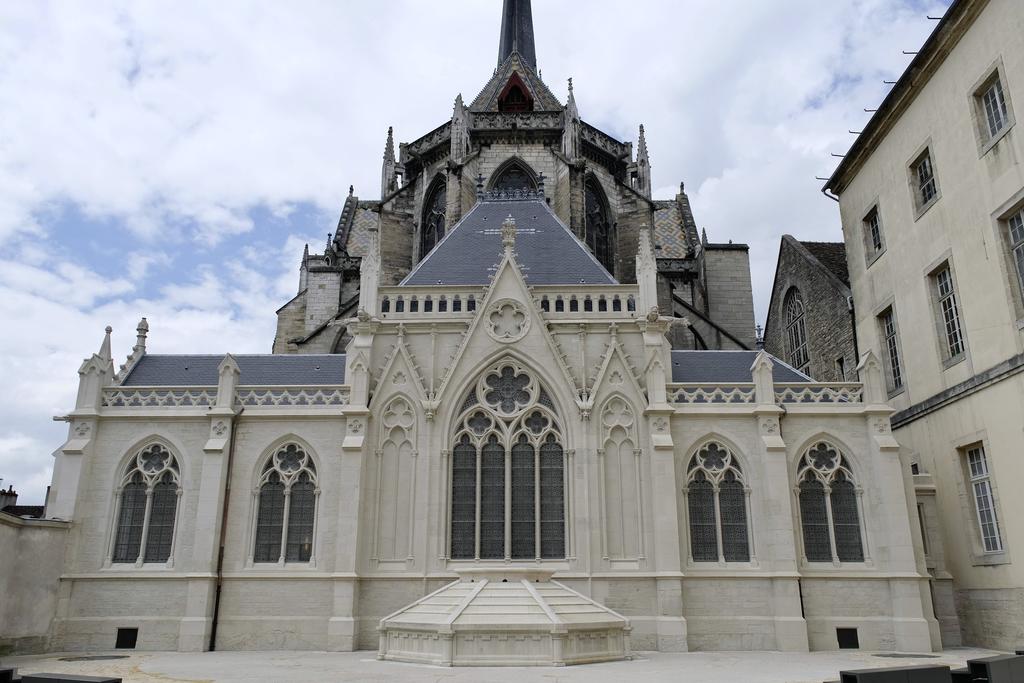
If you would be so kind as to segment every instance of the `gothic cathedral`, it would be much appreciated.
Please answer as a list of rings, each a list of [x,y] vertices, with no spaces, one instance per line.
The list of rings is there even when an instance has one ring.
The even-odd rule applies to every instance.
[[[139,648],[193,651],[270,649],[377,650],[381,658],[443,664],[568,664],[627,658],[636,650],[824,650],[856,638],[862,648],[923,652],[940,647],[907,466],[891,433],[882,368],[870,352],[859,359],[859,383],[820,384],[756,347],[746,246],[710,243],[697,229],[683,186],[673,199],[653,199],[650,159],[642,125],[635,149],[581,119],[569,81],[567,102],[561,102],[539,77],[530,0],[504,0],[497,69],[471,103],[457,96],[451,117],[420,138],[397,146],[389,129],[378,200],[348,196],[325,252],[303,254],[298,294],[280,309],[272,355],[173,356],[148,353],[145,320],[129,360],[115,371],[109,337],[83,365],[67,442],[59,448],[47,516],[68,526],[49,642],[59,650],[109,650],[123,629],[134,629]]]

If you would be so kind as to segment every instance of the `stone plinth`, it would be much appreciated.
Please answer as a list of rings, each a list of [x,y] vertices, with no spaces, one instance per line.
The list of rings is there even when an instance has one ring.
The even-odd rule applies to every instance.
[[[559,666],[626,659],[630,658],[629,623],[626,618],[551,579],[552,571],[533,568],[475,568],[458,571],[460,579],[381,620],[379,658],[383,659],[449,666]]]

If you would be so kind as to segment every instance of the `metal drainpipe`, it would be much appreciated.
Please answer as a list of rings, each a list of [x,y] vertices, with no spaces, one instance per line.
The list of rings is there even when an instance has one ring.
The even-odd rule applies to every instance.
[[[226,465],[225,488],[224,502],[222,512],[216,574],[216,583],[214,609],[211,626],[211,632],[209,646],[209,651],[215,651],[216,639],[219,616],[222,586],[224,551],[227,521],[227,515],[229,506],[231,485],[231,471],[236,432],[244,407],[241,407],[235,416],[232,425]]]

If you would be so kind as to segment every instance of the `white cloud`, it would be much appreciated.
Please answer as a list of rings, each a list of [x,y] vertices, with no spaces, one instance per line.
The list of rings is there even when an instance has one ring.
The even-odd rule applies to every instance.
[[[273,338],[274,310],[295,293],[298,260],[304,240],[317,246],[334,221],[323,218],[270,238],[254,228],[254,208],[286,221],[298,205],[311,204],[325,216],[335,216],[351,182],[363,199],[376,197],[385,129],[394,124],[399,140],[413,140],[446,120],[457,92],[470,100],[494,70],[501,3],[460,0],[443,5],[406,0],[390,3],[302,0],[287,3],[241,0],[134,3],[99,0],[88,3],[0,2],[0,318],[8,324],[0,341],[0,370],[9,383],[0,405],[1,476],[41,495],[37,483],[62,435],[48,417],[71,408],[78,363],[98,346],[104,324],[114,324],[119,358],[129,351],[139,315],[149,316],[152,349],[167,352],[268,351]],[[670,198],[685,179],[699,222],[715,241],[749,242],[759,318],[763,316],[780,236],[786,231],[805,239],[839,240],[838,212],[813,177],[833,170],[829,151],[843,152],[873,107],[909,60],[900,51],[918,47],[946,3],[939,0],[762,0],[639,0],[627,6],[613,0],[534,3],[538,56],[547,84],[563,99],[571,75],[583,118],[628,141],[645,122],[658,195]],[[68,205],[91,222],[80,226],[53,220]]]

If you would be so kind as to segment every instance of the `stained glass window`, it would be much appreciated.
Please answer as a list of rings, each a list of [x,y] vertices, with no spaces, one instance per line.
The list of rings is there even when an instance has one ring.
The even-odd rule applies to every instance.
[[[566,550],[565,519],[565,475],[564,452],[559,436],[560,426],[550,397],[518,363],[505,361],[482,373],[470,397],[463,401],[452,457],[451,526],[451,559],[501,559],[508,557],[518,560],[565,558]]]
[[[800,485],[799,500],[805,553],[807,560],[813,562],[828,562],[832,561],[831,543],[829,534],[824,485],[812,475],[808,476]]]
[[[476,450],[467,437],[463,437],[462,441],[453,449],[452,488],[451,556],[455,559],[472,559],[475,555],[476,499],[476,483],[477,463]]]
[[[133,563],[138,559],[139,554],[147,500],[145,484],[142,483],[142,474],[136,473],[130,482],[122,488],[120,502],[120,510],[118,522],[118,528],[113,557],[113,562],[120,563]]]
[[[537,189],[533,174],[517,161],[513,161],[500,170],[492,185],[493,190],[509,192],[518,191],[531,191]]]
[[[609,273],[615,274],[615,227],[611,219],[603,191],[595,178],[589,178],[585,185],[585,231],[586,243],[594,255]]]
[[[283,528],[284,506],[284,486],[276,472],[271,474],[270,479],[263,484],[260,490],[254,558],[255,562],[278,562],[281,557],[281,537]]]
[[[540,513],[541,535],[541,557],[545,559],[565,558],[564,460],[562,447],[552,434],[541,447],[540,452],[541,469],[540,474],[541,489],[540,493],[541,507]]]
[[[846,479],[844,473],[839,472],[833,482],[830,495],[837,556],[840,562],[860,562],[864,561],[855,489],[853,483]]]
[[[789,362],[798,370],[806,371],[809,361],[804,305],[799,290],[792,288],[788,294],[784,305],[786,314],[786,320]]]
[[[166,562],[170,556],[178,494],[178,488],[170,472],[166,472],[153,489],[151,507],[144,562]]]
[[[746,496],[743,484],[738,481],[734,472],[728,471],[724,475],[719,487],[719,507],[722,532],[722,542],[724,559],[728,562],[748,562],[750,557],[747,527],[746,502]]]
[[[278,449],[264,465],[257,502],[258,506],[253,557],[253,562],[309,562],[313,556],[315,518],[316,512],[316,468],[308,453],[298,444],[288,444]]]
[[[177,461],[162,444],[151,444],[138,452],[127,465],[122,481],[114,544],[110,560],[114,563],[167,562],[171,557],[179,488],[179,469]]]
[[[708,479],[703,471],[697,473],[690,483],[687,497],[689,513],[691,549],[692,558],[696,562],[717,562],[719,558],[715,512],[714,492],[712,483]]]
[[[535,527],[536,523],[535,498],[535,451],[524,434],[512,448],[511,476],[512,496],[511,524],[512,538],[512,559],[530,559],[536,557]]]
[[[485,559],[500,559],[505,557],[505,450],[494,436],[484,445],[481,452],[480,491],[480,558]]]
[[[447,187],[445,182],[438,180],[432,185],[425,202],[421,229],[420,258],[424,258],[444,236],[445,230],[447,194]]]

